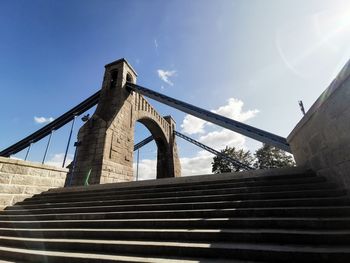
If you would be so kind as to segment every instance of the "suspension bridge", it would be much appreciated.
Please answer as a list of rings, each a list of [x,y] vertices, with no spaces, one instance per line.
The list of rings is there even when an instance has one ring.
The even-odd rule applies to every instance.
[[[0,212],[0,260],[7,262],[168,262],[172,263],[223,262],[350,262],[350,200],[349,196],[350,144],[349,128],[350,64],[346,64],[337,77],[302,118],[287,138],[236,121],[136,84],[137,73],[126,60],[122,59],[106,65],[102,88],[94,94],[44,127],[4,149],[0,153],[0,204],[4,210]],[[145,96],[206,121],[292,153],[297,161],[298,167],[261,170],[256,170],[176,130],[176,121],[170,116],[163,116],[147,101]],[[177,138],[185,140],[242,168],[242,172],[181,177],[181,166],[176,142]],[[68,168],[54,168],[44,164],[54,132],[71,123],[62,167],[65,163],[76,119],[94,106],[98,106],[92,116],[84,115],[84,124],[80,128],[76,139],[74,159]],[[133,181],[133,153],[153,140],[157,146],[157,180]],[[31,145],[49,136],[43,154],[42,164],[10,159],[10,156],[26,149],[25,160],[30,155]],[[139,142],[134,142],[135,122],[143,123],[152,135]]]
[[[229,157],[218,151],[180,133],[172,127],[164,127],[169,125],[144,98],[143,96],[150,98],[176,109],[230,130],[290,152],[290,147],[285,138],[220,115],[199,107],[190,104],[154,91],[133,83],[136,77],[135,72],[127,62],[122,59],[110,64],[106,66],[105,81],[101,90],[97,92],[53,121],[42,128],[10,146],[0,152],[0,156],[8,157],[21,151],[27,148],[25,161],[30,153],[31,145],[48,136],[49,138],[45,149],[42,163],[44,164],[53,133],[67,124],[71,121],[71,126],[62,167],[66,165],[66,159],[76,118],[98,104],[98,108],[90,120],[86,119],[90,126],[94,119],[100,119],[99,111],[106,115],[110,114],[104,119],[112,123],[120,119],[114,116],[124,111],[123,119],[136,119],[130,121],[132,127],[134,120],[143,122],[153,135],[145,140],[134,145],[134,151],[148,143],[151,139],[155,139],[159,150],[163,148],[173,148],[177,146],[171,142],[171,138],[177,136],[204,149],[215,155],[221,156],[226,160],[242,168],[242,170],[251,170],[253,168]],[[174,171],[174,167],[179,166],[179,160],[172,160],[173,164],[168,165],[158,158],[158,163],[163,162],[157,170],[158,177],[171,177],[180,171]],[[126,167],[124,163],[125,159],[132,159],[129,152],[127,157],[121,155],[113,161],[119,165],[124,165],[125,170],[130,174],[130,167]],[[122,109],[124,102],[129,100],[133,107],[126,109]],[[143,116],[138,117],[132,116],[136,112],[144,115],[144,112],[151,113],[151,116]],[[76,160],[72,160],[75,165],[80,166],[79,154],[75,154]],[[118,104],[118,108],[113,112],[109,109],[112,104]],[[164,156],[168,156],[173,149],[164,149]],[[93,174],[100,173],[101,168],[94,167]],[[119,65],[126,65],[130,68],[124,72]],[[81,176],[80,168],[74,167],[74,171],[78,171],[80,178]],[[161,130],[167,134],[171,129],[171,134],[161,136]],[[96,130],[101,128],[101,125],[94,124]],[[115,130],[113,133],[116,137],[121,135]],[[133,129],[127,128],[128,132],[133,134]],[[133,137],[129,133],[125,137]],[[126,172],[121,168],[120,173]],[[158,125],[161,129],[154,128]],[[176,156],[167,159],[175,158],[179,158]],[[165,140],[160,137],[167,137]],[[124,77],[121,81],[120,76]],[[100,159],[106,159],[104,156]],[[85,171],[87,174],[90,170]],[[94,132],[90,131],[90,135]],[[104,145],[102,147],[108,147]]]

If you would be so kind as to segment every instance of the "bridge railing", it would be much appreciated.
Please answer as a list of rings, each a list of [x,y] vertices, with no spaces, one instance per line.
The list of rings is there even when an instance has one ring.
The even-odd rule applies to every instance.
[[[30,151],[33,144],[48,136],[49,138],[46,146],[44,155],[42,161],[44,163],[47,155],[53,134],[56,131],[64,126],[68,123],[72,121],[72,123],[69,134],[62,167],[64,167],[69,147],[76,118],[97,104],[99,99],[100,91],[98,91],[88,98],[57,118],[40,129],[29,135],[23,139],[1,151],[0,156],[9,157],[27,148],[26,154],[24,159],[27,160]]]

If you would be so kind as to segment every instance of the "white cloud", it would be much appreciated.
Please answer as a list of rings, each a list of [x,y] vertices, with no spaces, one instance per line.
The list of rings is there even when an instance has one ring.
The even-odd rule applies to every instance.
[[[166,83],[172,86],[174,85],[172,81],[169,78],[173,76],[175,76],[176,72],[175,70],[170,71],[159,69],[157,71],[159,78],[165,82]]]
[[[157,160],[143,159],[139,161],[139,169],[138,174],[139,174],[138,178],[139,182],[141,180],[145,180],[156,179],[156,172]],[[135,162],[134,161],[133,166],[134,177],[136,181],[136,179],[137,163]]]
[[[45,164],[58,167],[62,167],[64,157],[64,153],[56,153],[58,154],[53,154],[49,160],[45,161]],[[73,160],[73,154],[68,154],[66,159],[65,166],[69,165]]]
[[[192,134],[201,134],[205,132],[204,130],[204,126],[206,122],[206,121],[203,120],[195,117],[191,115],[186,115],[181,125],[182,131],[183,132],[191,135]]]
[[[199,151],[194,157],[186,158],[180,158],[181,167],[182,171],[182,176],[200,175],[205,174],[209,174],[211,173],[212,163],[214,155],[213,155],[206,151]]]
[[[226,129],[220,129],[222,130],[210,132],[200,137],[198,140],[202,143],[219,151],[225,148],[226,146],[238,148],[238,149],[245,148],[245,137],[242,135],[231,131]]]
[[[40,117],[34,116],[34,121],[39,124],[49,123],[53,121],[55,119],[52,117],[47,118],[45,117]]]
[[[260,111],[256,109],[245,111],[243,109],[244,104],[243,101],[233,98],[229,98],[226,105],[221,106],[217,109],[211,111],[213,112],[232,119],[242,122],[246,121],[256,116],[256,114]],[[189,134],[201,134],[205,133],[205,126],[212,124],[202,120],[195,117],[191,115],[186,115],[181,125],[182,132]]]
[[[154,39],[154,44],[157,51],[159,45],[158,44],[157,39]]]
[[[213,160],[213,155],[205,151],[199,151],[194,157],[186,158],[180,158],[180,160],[182,171],[182,176],[187,176],[205,174],[211,174],[211,163]],[[156,179],[156,172],[157,160],[143,159],[139,163],[139,175],[138,180],[147,180]],[[136,162],[133,165],[134,177],[136,181]]]
[[[256,109],[253,110],[243,111],[243,107],[244,105],[243,101],[233,98],[229,98],[227,104],[218,108],[217,110],[213,110],[212,112],[216,113],[223,116],[242,122],[246,121],[256,116],[256,114],[260,111]]]

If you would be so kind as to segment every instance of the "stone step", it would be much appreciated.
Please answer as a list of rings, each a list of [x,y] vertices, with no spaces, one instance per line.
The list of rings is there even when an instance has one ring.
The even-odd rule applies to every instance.
[[[0,256],[12,261],[0,261],[2,263],[17,262],[15,263],[30,262],[39,263],[37,262],[56,263],[68,262],[71,263],[108,263],[113,262],[142,263],[214,263],[212,262],[221,263],[253,263],[253,261],[229,260],[212,259],[202,258],[189,258],[179,257],[175,258],[163,257],[152,257],[148,256],[144,257],[140,257],[129,255],[120,255],[100,254],[88,253],[66,252],[42,250],[35,250],[16,248],[0,246]]]
[[[116,254],[132,254],[136,256],[148,256],[185,257],[205,257],[211,259],[233,259],[259,261],[278,262],[349,262],[350,256],[350,246],[336,246],[318,245],[314,246],[296,245],[260,244],[219,242],[160,242],[113,240],[93,240],[71,239],[54,239],[32,238],[4,237],[0,237],[0,243],[2,247],[12,247],[24,249],[42,250],[81,253],[99,253],[107,255]]]
[[[194,202],[233,201],[241,202],[248,201],[270,200],[277,199],[277,200],[286,199],[315,198],[338,197],[343,197],[346,195],[346,191],[342,189],[336,189],[326,190],[320,190],[291,191],[259,193],[212,195],[201,195],[185,197],[179,196],[175,198],[173,197],[166,197],[135,199],[108,199],[108,197],[91,201],[70,201],[54,203],[50,203],[28,204],[28,202],[20,202],[13,206],[5,208],[7,212],[9,210],[28,209],[35,209],[69,207],[94,206],[107,205],[120,205],[165,204],[169,204],[179,202]]]
[[[101,200],[122,199],[133,199],[154,198],[161,197],[159,198],[186,196],[214,195],[223,194],[255,193],[272,192],[282,191],[305,190],[310,190],[315,189],[319,190],[324,189],[335,189],[336,187],[335,183],[325,182],[318,183],[303,184],[293,185],[266,186],[258,187],[249,187],[235,188],[202,190],[184,191],[163,192],[145,193],[131,194],[123,193],[125,194],[120,194],[116,192],[112,194],[104,195],[96,195],[80,197],[67,197],[63,195],[58,198],[50,197],[52,198],[47,198],[27,199],[22,202],[25,204],[55,203],[70,201],[68,202],[80,201],[84,200],[85,201]]]
[[[12,263],[15,261],[4,260],[0,260],[0,263]],[[15,263],[23,263],[23,261],[18,261]]]
[[[291,173],[286,176],[279,176],[272,172],[273,176],[243,177],[235,178],[231,175],[214,175],[214,179],[208,176],[193,178],[155,180],[151,182],[140,182],[93,186],[51,190],[11,207],[0,213],[0,259],[16,262],[182,262],[272,262],[350,262],[350,199],[345,190],[337,188],[335,184],[313,174],[298,175]]]
[[[204,218],[219,217],[301,217],[299,216],[308,217],[346,217],[350,216],[350,206],[341,206],[337,207],[329,206],[323,207],[288,207],[260,208],[244,208],[222,209],[209,209],[187,210],[175,210],[153,211],[134,211],[112,212],[80,213],[47,214],[8,215],[0,214],[0,220],[7,221],[41,220],[85,220],[114,219],[130,219],[173,218],[195,218],[200,217]]]
[[[248,208],[271,207],[284,207],[307,206],[339,206],[350,205],[350,198],[346,197],[339,198],[316,198],[288,199],[245,201],[224,201],[202,202],[176,202],[177,198],[173,200],[173,203],[157,204],[149,204],[117,205],[104,205],[103,203],[97,206],[86,206],[64,207],[66,206],[51,208],[43,208],[29,209],[18,206],[17,210],[13,209],[3,211],[1,214],[6,215],[15,215],[36,214],[52,214],[73,213],[71,212],[80,213],[111,212],[124,211],[149,211],[172,210],[182,210],[205,209],[215,209],[238,208]]]
[[[219,183],[224,184],[230,182],[239,182],[262,181],[284,180],[300,178],[314,177],[317,175],[311,171],[306,171],[297,167],[291,168],[269,169],[255,170],[252,172],[228,173],[203,175],[172,178],[167,178],[148,180],[128,182],[103,184],[95,184],[87,186],[79,186],[60,188],[51,189],[44,194],[49,194],[81,192],[108,191],[110,190],[135,189],[160,188],[164,187],[177,186],[200,185],[209,185],[215,183]]]
[[[71,229],[36,229],[14,228],[0,228],[0,237],[7,237],[43,238],[48,239],[73,239],[96,240],[125,240],[164,241],[168,242],[172,241],[179,242],[233,242],[256,243],[276,243],[285,244],[342,245],[350,244],[350,230],[301,230],[279,229],[226,229],[222,228],[214,229],[122,229],[104,229],[87,229],[83,228]]]
[[[241,182],[235,182],[235,180],[230,180],[222,182],[199,183],[192,185],[187,184],[171,185],[140,187],[130,187],[122,188],[117,190],[118,194],[126,193],[130,194],[143,193],[164,192],[184,191],[195,190],[201,190],[233,188],[252,187],[265,186],[284,185],[303,184],[320,182],[324,182],[327,180],[323,177],[315,176],[308,176],[304,177],[300,177],[296,178],[286,179],[282,177],[268,180],[253,180]],[[115,194],[116,189],[104,189],[106,190],[83,191],[65,192],[64,197],[79,197],[95,195],[106,195]],[[62,196],[60,193],[53,193],[48,191],[41,194],[33,196],[33,200],[39,198],[54,198]]]
[[[304,229],[315,230],[329,230],[350,229],[350,217],[333,217],[329,218],[325,217],[321,218],[317,217],[311,217],[307,218],[299,217],[237,217],[233,218],[188,218],[166,219],[121,219],[99,220],[57,220],[45,221],[41,220],[25,221],[0,221],[0,228],[29,228],[34,229],[57,228],[65,229],[78,228],[164,228],[186,228],[197,229],[220,228],[241,228],[239,229],[252,228],[271,229],[276,228],[302,230]]]

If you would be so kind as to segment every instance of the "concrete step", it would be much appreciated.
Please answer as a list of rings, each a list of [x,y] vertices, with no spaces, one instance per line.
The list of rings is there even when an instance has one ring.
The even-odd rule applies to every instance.
[[[13,206],[5,208],[7,212],[8,210],[29,209],[35,209],[69,207],[94,206],[107,205],[113,206],[117,205],[160,204],[167,204],[181,202],[185,203],[188,202],[207,202],[234,201],[241,202],[248,201],[271,200],[275,199],[279,200],[284,199],[288,199],[292,200],[303,198],[315,198],[338,197],[346,197],[346,191],[342,189],[333,189],[327,190],[315,190],[295,191],[291,191],[259,193],[237,194],[211,195],[203,195],[184,197],[180,196],[175,198],[173,197],[166,197],[135,199],[108,199],[108,196],[101,200],[101,199],[90,201],[70,201],[54,203],[50,203],[28,204],[28,202],[20,202]]]
[[[142,189],[134,189],[128,190],[122,189],[118,190],[114,189],[106,191],[88,191],[84,193],[68,192],[63,195],[48,195],[46,191],[40,195],[34,196],[32,200],[41,199],[45,198],[47,200],[55,199],[60,198],[63,196],[70,199],[75,199],[96,196],[96,197],[100,196],[121,195],[119,196],[144,194],[144,195],[157,193],[158,194],[162,194],[175,193],[180,191],[185,193],[190,192],[212,191],[221,190],[233,189],[237,189],[237,190],[250,188],[255,189],[264,188],[271,188],[281,186],[288,186],[295,187],[298,185],[307,185],[317,183],[328,183],[331,185],[335,185],[320,177],[309,177],[305,179],[278,180],[274,180],[272,184],[268,181],[249,182],[247,187],[246,183],[240,183],[238,184],[234,183],[218,184],[214,183],[211,185],[203,185],[196,187],[187,187],[183,186],[177,187],[161,187],[154,189],[150,189],[146,188]]]
[[[199,183],[192,185],[192,184],[166,185],[160,186],[136,187],[130,187],[122,188],[117,190],[118,194],[122,194],[125,193],[129,194],[163,192],[185,191],[201,190],[234,188],[266,186],[283,185],[305,184],[310,183],[324,182],[327,180],[323,177],[315,176],[310,176],[287,179],[282,177],[268,180],[260,180],[252,180],[241,182],[235,182],[235,180],[229,180],[222,182]],[[116,193],[116,189],[100,189],[102,190],[87,191],[83,191],[65,192],[64,196],[68,198],[78,197],[82,197],[94,195],[98,196],[101,195],[110,195]],[[54,193],[48,191],[41,194],[33,196],[33,200],[36,199],[45,197],[46,198],[55,198],[63,195],[60,193]]]
[[[71,229],[62,229],[58,228],[52,229],[36,229],[14,228],[0,228],[0,236],[5,237],[45,238],[46,239],[72,239],[95,240],[122,240],[164,241],[168,242],[172,241],[179,242],[232,242],[257,243],[293,244],[334,245],[345,245],[350,244],[350,230],[301,230],[279,229],[226,229],[222,228],[218,229],[126,229],[122,228],[106,229],[87,229],[83,228]]]
[[[142,189],[153,188],[155,189],[164,187],[177,186],[200,185],[223,184],[231,182],[269,181],[282,180],[311,177],[316,177],[315,173],[295,167],[289,168],[259,170],[255,170],[252,172],[228,173],[203,175],[172,178],[166,178],[149,180],[106,184],[96,184],[87,186],[77,186],[71,187],[51,189],[44,194],[70,193],[77,192],[89,192],[114,190],[118,191],[124,189]]]
[[[125,193],[119,194],[117,191],[112,194],[104,195],[95,195],[80,197],[72,197],[70,198],[63,195],[58,198],[50,197],[52,198],[46,198],[28,199],[24,200],[21,204],[29,204],[52,203],[82,201],[82,200],[87,201],[99,200],[104,199],[104,200],[119,199],[133,199],[154,198],[161,197],[159,198],[186,196],[214,195],[223,194],[257,193],[283,191],[304,190],[311,190],[315,189],[319,190],[324,189],[335,189],[336,185],[334,183],[326,182],[319,183],[302,184],[294,185],[265,186],[261,187],[248,187],[236,188],[201,190],[185,191],[163,192],[146,193],[130,194]]]
[[[80,213],[111,212],[124,211],[149,211],[172,210],[182,210],[205,209],[215,209],[238,208],[247,208],[270,207],[284,207],[307,206],[339,206],[350,205],[350,198],[346,197],[341,197],[339,198],[314,198],[290,199],[266,200],[244,201],[230,201],[196,202],[176,202],[177,198],[173,200],[173,203],[159,204],[150,204],[116,205],[105,205],[102,203],[98,206],[84,206],[66,207],[64,206],[52,208],[37,208],[33,209],[29,208],[23,208],[19,206],[15,209],[5,210],[0,214],[9,215],[24,215],[29,213],[32,214],[52,214],[73,213],[71,212]]]
[[[0,243],[2,247],[12,247],[24,249],[42,250],[80,253],[84,252],[91,253],[98,253],[110,255],[117,254],[132,254],[136,256],[149,256],[184,257],[202,257],[214,259],[231,259],[276,262],[349,262],[350,256],[350,246],[336,246],[319,245],[315,246],[295,245],[261,244],[217,242],[158,242],[114,240],[92,240],[70,239],[54,239],[32,238],[4,237],[0,237]]]
[[[6,261],[0,261],[2,263],[17,262],[15,263],[26,262],[32,262],[36,263],[40,262],[53,263],[60,263],[64,262],[75,263],[108,263],[112,262],[143,263],[210,263],[214,262],[221,263],[248,263],[253,261],[229,260],[199,258],[181,258],[157,257],[152,257],[148,256],[144,257],[140,257],[129,255],[117,255],[103,254],[68,252],[41,250],[34,250],[0,246],[0,251],[1,257],[9,259]]]
[[[346,217],[350,216],[350,206],[341,206],[337,207],[331,206],[326,206],[324,207],[288,207],[260,208],[241,208],[219,209],[208,209],[186,210],[174,210],[152,211],[134,211],[112,212],[80,213],[45,214],[10,215],[0,214],[0,220],[7,221],[39,220],[85,220],[114,219],[130,219],[173,218],[193,218],[232,217],[302,217]]]
[[[279,176],[275,171],[269,176],[261,176],[271,171],[260,172],[260,176],[252,178],[243,177],[235,178],[231,175],[218,175],[193,178],[167,179],[148,182],[138,182],[52,190],[20,203],[0,213],[0,260],[8,260],[17,262],[185,262],[350,262],[350,199],[345,190],[337,188],[335,184],[313,174],[296,174],[291,169],[287,176]]]

